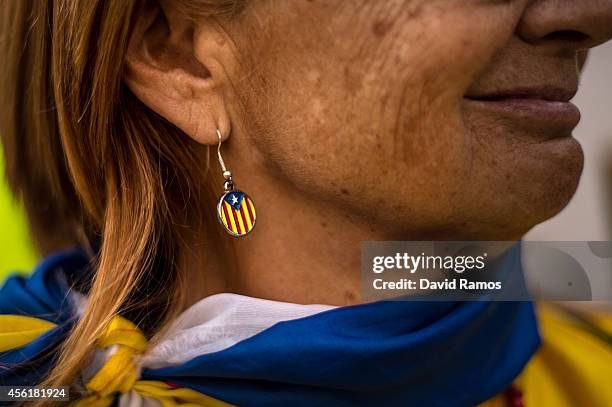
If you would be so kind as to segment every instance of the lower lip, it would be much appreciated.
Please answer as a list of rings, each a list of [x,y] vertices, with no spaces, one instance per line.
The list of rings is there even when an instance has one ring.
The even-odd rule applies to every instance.
[[[535,125],[539,127],[573,129],[579,123],[581,116],[579,109],[572,102],[550,101],[537,99],[513,98],[506,99],[490,100],[467,99],[482,108],[507,116],[511,116],[515,118],[520,119],[522,124],[529,125]]]

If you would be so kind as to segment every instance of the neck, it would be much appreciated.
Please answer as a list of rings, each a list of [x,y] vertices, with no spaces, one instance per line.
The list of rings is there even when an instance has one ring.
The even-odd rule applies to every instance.
[[[361,245],[364,240],[444,240],[446,236],[459,236],[456,229],[442,229],[423,231],[419,233],[404,233],[376,223],[371,219],[353,215],[341,205],[313,197],[298,190],[286,180],[262,175],[262,171],[248,171],[243,168],[244,185],[241,177],[237,187],[251,196],[257,209],[257,223],[255,229],[245,237],[235,238],[225,233],[214,215],[189,242],[192,249],[182,255],[181,264],[188,273],[189,288],[188,305],[210,295],[223,292],[230,292],[264,299],[305,304],[349,305],[363,302],[361,290]],[[216,212],[216,202],[209,204],[204,213],[211,213],[212,207]],[[470,240],[460,237],[454,240]],[[256,173],[259,177],[248,177]]]
[[[269,181],[265,192],[256,185],[251,185],[245,192],[254,191],[252,197],[257,209],[257,225],[250,235],[240,238],[234,238],[225,233],[217,222],[208,226],[208,244],[194,243],[190,247],[200,247],[202,250],[190,250],[182,262],[190,273],[190,304],[213,293],[231,292],[249,296],[293,303],[312,304],[348,305],[362,302],[360,281],[361,242],[365,240],[384,240],[390,238],[377,233],[363,220],[349,217],[346,213],[335,212],[334,205],[306,198],[300,193],[290,188],[270,188]],[[196,236],[195,240],[204,241]]]

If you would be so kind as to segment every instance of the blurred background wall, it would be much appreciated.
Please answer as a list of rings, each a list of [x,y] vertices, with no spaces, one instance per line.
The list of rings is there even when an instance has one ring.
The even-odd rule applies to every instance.
[[[0,282],[3,281],[5,275],[11,272],[16,271],[25,272],[30,270],[37,261],[37,257],[34,251],[32,243],[29,237],[25,216],[20,206],[10,193],[3,176],[0,176]],[[4,155],[0,154],[0,169],[2,170],[0,174],[4,175],[3,156]]]

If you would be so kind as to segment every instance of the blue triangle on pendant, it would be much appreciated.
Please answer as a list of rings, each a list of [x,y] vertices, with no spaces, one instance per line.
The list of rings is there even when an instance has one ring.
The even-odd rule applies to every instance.
[[[235,191],[236,192],[231,192],[226,195],[224,199],[230,206],[236,210],[240,210],[241,204],[244,198],[244,194],[243,192]]]

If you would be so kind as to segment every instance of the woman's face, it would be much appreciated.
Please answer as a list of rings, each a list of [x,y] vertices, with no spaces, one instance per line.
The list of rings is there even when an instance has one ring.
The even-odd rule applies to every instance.
[[[518,238],[534,225],[550,217],[564,207],[576,189],[584,160],[579,143],[570,136],[580,117],[575,107],[567,102],[576,92],[578,83],[578,51],[607,40],[612,33],[612,7],[608,1],[445,0],[320,0],[304,1],[249,1],[232,35],[239,61],[235,69],[235,100],[230,102],[232,170],[244,185],[264,185],[267,177],[362,219],[390,233],[426,237],[501,239]],[[241,103],[243,109],[231,108]]]

